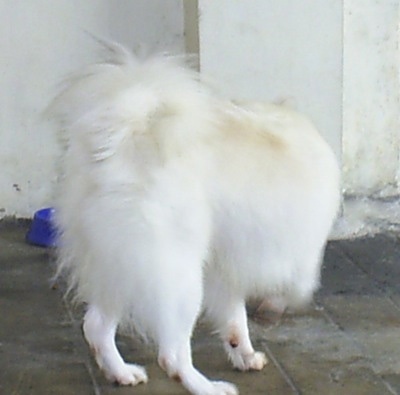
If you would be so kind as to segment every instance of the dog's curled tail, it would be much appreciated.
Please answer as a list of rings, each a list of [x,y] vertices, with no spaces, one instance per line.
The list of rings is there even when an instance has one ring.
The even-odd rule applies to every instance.
[[[177,120],[181,123],[190,120],[191,127],[164,127],[159,129],[170,136],[157,136],[160,142],[166,137],[170,140],[186,140],[196,138],[208,129],[201,127],[210,115],[210,97],[206,88],[200,81],[199,74],[183,64],[183,57],[161,55],[140,59],[122,46],[112,43],[107,45],[108,55],[104,61],[86,67],[65,80],[61,91],[51,104],[48,111],[60,124],[67,141],[80,140],[91,154],[93,160],[103,160],[113,155],[121,144],[127,139],[157,130],[157,123],[167,120],[172,121]]]

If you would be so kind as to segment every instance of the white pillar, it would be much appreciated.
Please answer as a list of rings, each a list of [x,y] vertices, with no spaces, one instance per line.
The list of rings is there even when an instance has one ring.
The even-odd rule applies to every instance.
[[[393,0],[344,0],[344,26],[343,69],[344,82],[343,89],[343,175],[344,187],[348,194],[365,195],[376,193],[383,195],[395,194],[399,192],[398,183],[400,136],[400,91],[399,74],[400,60],[399,37],[399,0]]]

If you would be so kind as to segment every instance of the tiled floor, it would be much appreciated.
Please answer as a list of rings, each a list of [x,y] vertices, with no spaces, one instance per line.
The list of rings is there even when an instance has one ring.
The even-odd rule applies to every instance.
[[[332,242],[328,246],[324,264],[322,289],[316,296],[314,305],[306,312],[285,315],[278,324],[251,323],[252,338],[257,348],[266,352],[270,361],[263,371],[258,373],[240,373],[232,370],[225,358],[217,338],[210,336],[205,325],[200,325],[193,342],[195,365],[210,377],[228,380],[237,384],[242,395],[274,394],[345,395],[371,395],[400,394],[400,236],[393,234],[383,234],[370,238]],[[157,366],[155,352],[126,337],[119,337],[119,346],[125,358],[146,365],[151,380],[148,384],[133,388],[118,388],[106,382],[93,363],[81,335],[79,312],[73,310],[64,302],[60,291],[51,287],[52,264],[45,249],[29,246],[24,242],[26,225],[0,225],[0,394],[8,395],[87,394],[128,395],[177,395],[186,393],[175,382],[168,380]]]

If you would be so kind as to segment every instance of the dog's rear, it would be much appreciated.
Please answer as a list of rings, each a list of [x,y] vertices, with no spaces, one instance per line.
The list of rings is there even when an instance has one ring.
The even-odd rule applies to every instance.
[[[264,354],[253,350],[248,334],[245,307],[245,299],[252,296],[267,298],[280,306],[301,304],[309,299],[318,285],[321,254],[338,205],[338,171],[332,153],[308,122],[300,116],[275,106],[253,106],[242,108],[216,100],[199,81],[199,75],[183,67],[175,58],[157,57],[140,62],[123,48],[113,45],[111,60],[88,68],[68,81],[64,90],[56,99],[52,107],[67,135],[64,171],[57,210],[60,233],[59,273],[66,274],[70,289],[78,300],[88,303],[84,326],[85,337],[95,353],[96,360],[110,380],[132,385],[148,380],[144,368],[124,363],[115,345],[114,337],[117,326],[126,323],[158,344],[160,366],[172,377],[180,381],[193,394],[237,394],[235,387],[225,382],[211,382],[191,366],[190,336],[202,306],[219,331],[232,364],[242,370],[261,370],[267,361]]]

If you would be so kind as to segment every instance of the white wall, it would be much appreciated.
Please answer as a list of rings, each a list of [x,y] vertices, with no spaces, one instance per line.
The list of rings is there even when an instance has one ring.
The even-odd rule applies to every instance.
[[[260,0],[243,1],[237,0],[221,0],[213,2],[206,0],[199,0],[201,17],[199,25],[201,71],[211,75],[219,84],[228,97],[241,100],[273,100],[288,99],[291,105],[310,116],[340,157],[341,153],[341,129],[342,121],[341,112],[342,80],[341,64],[342,60],[342,9],[341,2],[337,0],[326,0],[322,1],[308,0],[297,1],[289,0],[270,1]]]
[[[50,0],[18,1],[0,0],[0,33],[1,53],[0,72],[1,78],[0,105],[0,218],[6,215],[31,216],[34,210],[51,202],[53,187],[56,179],[55,164],[58,157],[58,151],[54,132],[48,123],[44,122],[42,112],[55,92],[54,88],[62,75],[88,60],[92,54],[90,41],[85,39],[81,29],[85,28],[98,33],[103,33],[108,20],[106,3],[102,0],[81,1],[77,0]]]
[[[400,86],[399,79],[400,51],[399,38],[400,0],[299,0],[198,0],[200,15],[198,33],[195,21],[197,0],[46,0],[22,1],[0,0],[0,47],[2,58],[0,65],[0,219],[6,215],[29,216],[37,209],[51,204],[55,182],[58,153],[53,127],[41,114],[55,91],[55,86],[62,76],[95,58],[97,45],[85,32],[116,39],[135,49],[142,43],[149,50],[168,50],[174,52],[199,49],[202,72],[212,75],[228,97],[236,99],[286,99],[300,110],[310,115],[342,160],[343,168],[343,186],[348,193],[362,195],[398,193],[400,134]]]
[[[180,52],[184,49],[183,26],[183,13],[181,0],[45,0],[23,1],[0,0],[0,50],[1,55],[0,70],[1,81],[0,92],[0,219],[5,216],[30,217],[37,208],[51,205],[56,177],[56,166],[59,154],[53,126],[43,116],[43,111],[56,91],[56,85],[63,76],[95,58],[97,45],[84,31],[105,37],[117,39],[132,47],[137,47],[141,41],[150,49]]]
[[[184,25],[183,0],[109,0],[110,6],[110,36],[114,39],[127,45],[136,50],[142,50],[151,52],[167,50],[171,52],[180,54],[184,52],[185,48],[183,33]]]

